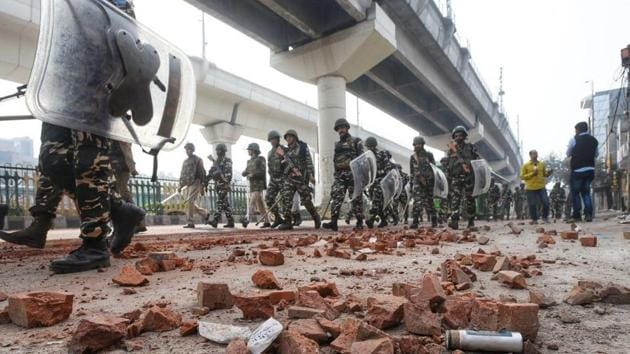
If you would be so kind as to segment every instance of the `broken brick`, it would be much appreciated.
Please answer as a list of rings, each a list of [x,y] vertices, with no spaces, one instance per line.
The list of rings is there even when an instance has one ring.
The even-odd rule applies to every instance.
[[[394,354],[394,346],[392,340],[389,338],[377,338],[375,339],[370,339],[363,341],[359,341],[352,343],[350,350],[350,354]]]
[[[296,292],[291,290],[285,290],[281,291],[275,291],[267,294],[270,300],[273,305],[277,305],[280,301],[284,300],[287,303],[291,303],[295,302],[296,298]]]
[[[140,260],[136,261],[135,266],[138,271],[143,275],[151,275],[156,272],[160,272],[160,266],[154,259],[147,257]]]
[[[335,283],[331,282],[327,282],[323,281],[324,282],[315,282],[298,288],[299,291],[307,291],[311,290],[316,291],[323,297],[337,297],[341,295]]]
[[[143,275],[133,266],[127,265],[122,268],[120,274],[113,278],[112,281],[117,284],[123,286],[142,286],[148,284],[149,280]]]
[[[323,316],[315,316],[315,318],[318,322],[322,329],[330,334],[333,339],[337,337],[342,331],[342,326],[340,320],[336,320],[332,321],[322,317]]]
[[[475,268],[485,272],[493,270],[494,267],[497,261],[495,256],[491,255],[478,253],[473,253],[475,254],[471,254],[472,261]]]
[[[583,305],[592,303],[596,301],[597,297],[594,289],[581,285],[578,283],[569,293],[566,297],[564,301],[571,305]]]
[[[577,240],[578,238],[578,232],[576,231],[562,231],[560,235],[562,239],[567,240]]]
[[[392,295],[405,297],[409,299],[409,298],[415,290],[416,292],[420,290],[419,286],[408,283],[393,283],[392,286]]]
[[[144,313],[139,320],[141,324],[140,326],[141,332],[149,332],[153,331],[158,332],[163,332],[172,330],[180,326],[182,321],[182,315],[167,308],[163,308],[158,306],[153,306]]]
[[[579,240],[582,246],[585,247],[596,247],[597,245],[597,237],[592,235],[588,235],[581,237]]]
[[[6,308],[1,310],[0,311],[0,325],[7,324],[11,323],[11,320],[9,316],[8,310]]]
[[[286,330],[281,333],[277,340],[278,346],[278,354],[319,354],[319,345],[314,341],[304,336],[299,333],[294,331]]]
[[[226,349],[226,354],[248,354],[250,353],[247,347],[247,344],[243,339],[239,338],[231,341],[228,345]]]
[[[300,306],[290,306],[288,309],[288,317],[291,319],[306,319],[314,317],[318,315],[322,315],[324,312],[324,310]]]
[[[98,315],[87,318],[81,320],[73,334],[72,338],[68,344],[68,353],[77,353],[96,352],[109,347],[118,343],[126,336],[128,320],[124,318],[116,317],[108,315]]]
[[[326,301],[317,291],[300,289],[298,292],[297,304],[301,306],[313,308],[325,311],[324,312],[323,315],[326,319],[332,320],[338,317],[339,313],[333,308],[331,304]]]
[[[499,330],[499,308],[497,303],[493,301],[485,299],[473,299],[472,304],[469,327],[481,330]]]
[[[241,310],[243,314],[243,318],[248,319],[267,319],[274,316],[274,308],[268,296],[264,295],[242,295],[238,296],[234,296],[235,305]]]
[[[186,336],[194,334],[196,334],[198,330],[198,322],[194,320],[186,320],[181,323],[180,330],[180,335],[182,336]]]
[[[383,295],[385,296],[371,297],[367,298],[367,315],[365,319],[370,325],[380,329],[386,329],[397,326],[401,321],[403,317],[403,305],[408,301],[405,299],[400,297]]]
[[[267,249],[265,250],[261,250],[258,255],[259,257],[259,261],[262,265],[271,266],[278,266],[284,264],[284,255],[277,249]]]
[[[197,288],[198,306],[202,307],[206,307],[211,310],[220,309],[230,309],[234,304],[233,297],[229,290],[227,284],[219,284],[215,283],[199,282]]]
[[[22,293],[14,294],[9,296],[7,310],[12,323],[22,327],[28,328],[46,326],[51,326],[67,319],[70,315],[72,311],[73,301],[74,295],[69,293],[43,292],[31,292],[29,293]]]
[[[477,242],[481,245],[486,245],[489,241],[490,240],[489,237],[485,236],[482,235],[477,238]]]
[[[419,291],[415,291],[409,296],[410,301],[416,304],[421,304],[428,303],[431,308],[435,308],[444,302],[446,296],[442,287],[439,279],[435,274],[427,273],[423,277]]]
[[[429,336],[434,335],[439,336],[441,333],[441,318],[439,314],[433,313],[429,307],[425,305],[418,305],[414,303],[404,303],[404,320],[405,328],[408,332],[419,335]]]
[[[472,298],[466,297],[448,297],[444,303],[443,324],[450,329],[467,329],[470,321],[470,316],[472,309]]]
[[[313,256],[316,258],[321,258],[322,256],[321,251],[320,253],[319,249],[315,248],[313,252]]]
[[[525,339],[535,339],[539,328],[539,323],[538,314],[539,308],[537,304],[529,303],[499,303],[499,328],[519,332],[522,334]]]
[[[548,234],[544,234],[540,236],[539,236],[537,240],[537,243],[540,244],[545,244],[547,245],[556,243],[555,239],[550,235]]]
[[[287,331],[293,331],[299,333],[307,338],[315,341],[320,344],[322,344],[328,341],[329,337],[325,330],[321,326],[317,320],[312,318],[310,319],[300,319],[289,324]]]
[[[532,303],[539,305],[539,308],[544,309],[548,308],[557,304],[554,300],[545,294],[541,291],[536,289],[529,289],[529,302]]]
[[[258,270],[253,274],[251,278],[253,282],[258,288],[265,289],[282,289],[282,288],[279,282],[276,278],[272,271],[266,270]]]
[[[367,259],[367,255],[365,253],[361,253],[355,257],[355,260],[360,261],[366,261]]]
[[[522,274],[518,272],[512,271],[501,271],[496,274],[497,280],[501,283],[508,285],[511,288],[519,289],[523,289],[527,288],[527,284]]]

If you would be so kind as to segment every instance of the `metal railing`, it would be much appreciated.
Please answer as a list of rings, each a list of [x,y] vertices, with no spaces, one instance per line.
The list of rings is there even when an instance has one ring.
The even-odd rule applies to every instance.
[[[31,166],[11,165],[1,165],[0,170],[0,203],[9,204],[9,215],[19,216],[28,215],[28,210],[35,202],[35,197],[39,175],[35,167]],[[135,204],[142,207],[150,215],[185,214],[185,206],[181,199],[175,198],[164,205],[159,204],[162,200],[176,192],[179,185],[178,180],[173,179],[159,178],[157,182],[152,182],[149,177],[139,176],[130,178],[129,188],[132,193]],[[228,196],[233,213],[239,215],[244,215],[246,211],[247,195],[248,189],[246,185],[233,183],[231,192]],[[208,193],[197,201],[200,206],[211,211],[216,209],[217,203],[217,196],[214,184],[210,183],[208,187]],[[74,201],[65,195],[57,208],[57,214],[64,216],[77,216]]]

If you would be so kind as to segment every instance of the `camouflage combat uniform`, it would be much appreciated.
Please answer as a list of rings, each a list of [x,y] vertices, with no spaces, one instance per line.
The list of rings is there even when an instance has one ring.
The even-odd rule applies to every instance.
[[[561,187],[560,183],[556,183],[550,193],[551,206],[552,214],[555,219],[562,219],[562,211],[566,198],[566,191]]]
[[[335,143],[333,160],[334,162],[334,181],[331,190],[331,217],[335,220],[339,218],[341,208],[347,192],[351,199],[354,192],[354,182],[352,172],[350,168],[350,161],[357,157],[363,153],[363,144],[360,138],[352,137],[349,133]],[[364,219],[363,212],[363,202],[362,198],[357,198],[351,201],[351,214],[359,220]]]
[[[231,190],[232,170],[232,161],[228,156],[224,156],[221,158],[217,158],[210,169],[208,175],[208,179],[214,181],[215,188],[217,195],[217,208],[214,215],[214,221],[217,222],[221,219],[221,215],[224,213],[229,224],[234,222],[231,209],[228,198],[228,194]]]
[[[434,203],[434,193],[433,193],[435,178],[434,173],[430,164],[436,164],[432,153],[423,149],[410,155],[410,174],[412,186],[412,193],[414,201],[412,215],[413,221],[413,225],[417,226],[420,215],[425,209],[428,216],[433,223],[436,218]]]
[[[513,199],[512,193],[508,186],[506,185],[503,191],[502,196],[502,202],[504,217],[507,220],[511,219],[510,218],[510,210]]]
[[[375,153],[377,169],[376,176],[374,183],[371,185],[368,193],[372,202],[370,213],[370,219],[373,220],[376,216],[380,216],[384,221],[384,200],[383,191],[380,183],[390,170],[394,169],[394,165],[391,161],[391,154],[386,150],[379,150],[375,147],[372,151]]]
[[[471,161],[479,158],[477,150],[473,144],[465,142],[464,143],[455,145],[455,151],[449,150],[447,154],[449,158],[448,169],[448,174],[450,181],[449,197],[451,204],[451,220],[453,224],[459,221],[462,206],[465,205],[465,209],[466,215],[470,218],[474,218],[475,214],[475,199],[472,195],[474,184],[474,175],[472,171]]]
[[[124,201],[133,203],[133,196],[128,186],[129,178],[138,174],[135,167],[135,162],[131,150],[131,144],[124,142],[112,141],[112,147],[110,156],[111,158],[111,165],[113,173],[115,176],[115,182],[113,186]]]
[[[488,220],[491,217],[496,220],[499,217],[498,212],[499,202],[501,195],[500,189],[498,185],[493,182],[491,184],[489,189],[487,193],[488,203]]]
[[[516,217],[517,219],[522,220],[524,216],[523,215],[523,210],[525,199],[525,195],[524,190],[520,187],[516,187],[514,190],[513,196],[514,200],[514,206]]]
[[[450,215],[450,198],[440,198],[440,208],[438,214],[439,223],[446,222]],[[440,165],[437,167],[444,173],[447,180],[448,190],[450,191],[451,187],[450,178],[449,179],[448,169],[447,164],[448,166],[448,158],[444,157],[440,160]]]
[[[284,176],[281,193],[284,223],[292,223],[292,204],[295,193],[299,193],[301,203],[311,215],[319,217],[312,200],[312,189],[309,185],[309,179],[314,176],[314,167],[307,143],[305,143],[296,139],[295,143],[286,147],[285,153],[286,159],[282,160],[284,171]],[[294,169],[298,170],[300,175],[296,175]]]

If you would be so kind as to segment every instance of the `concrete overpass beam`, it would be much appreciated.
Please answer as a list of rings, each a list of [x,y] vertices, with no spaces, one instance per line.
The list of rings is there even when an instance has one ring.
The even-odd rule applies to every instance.
[[[216,145],[222,143],[227,146],[227,156],[231,158],[232,145],[234,145],[242,135],[243,129],[240,125],[232,124],[228,122],[221,122],[203,127],[201,130],[202,135],[208,143],[213,145],[213,149],[216,148]]]

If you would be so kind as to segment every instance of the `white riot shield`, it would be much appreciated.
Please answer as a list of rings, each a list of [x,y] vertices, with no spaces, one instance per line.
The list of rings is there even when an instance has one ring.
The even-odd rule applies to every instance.
[[[382,190],[383,198],[383,208],[386,208],[393,200],[395,196],[396,192],[402,190],[402,179],[397,169],[391,169],[381,181],[380,184]]]
[[[375,180],[377,170],[376,157],[372,151],[368,150],[350,162],[350,167],[353,175],[354,187],[354,191],[352,197],[353,200],[362,195],[364,189],[368,188]]]
[[[472,160],[471,163],[473,171],[474,177],[474,183],[473,192],[472,196],[475,197],[482,194],[487,193],[490,187],[491,175],[491,170],[486,160],[482,159]]]
[[[47,0],[41,2],[41,23],[37,50],[26,96],[29,109],[36,118],[55,125],[89,132],[117,140],[133,143],[137,141],[150,148],[159,148],[167,142],[176,142],[164,149],[173,149],[183,141],[192,120],[196,99],[196,84],[192,64],[186,54],[144,26],[122,12],[105,0]]]
[[[444,199],[448,197],[448,182],[444,172],[433,164],[430,164],[434,174],[434,182],[433,193],[435,197],[444,198]]]

